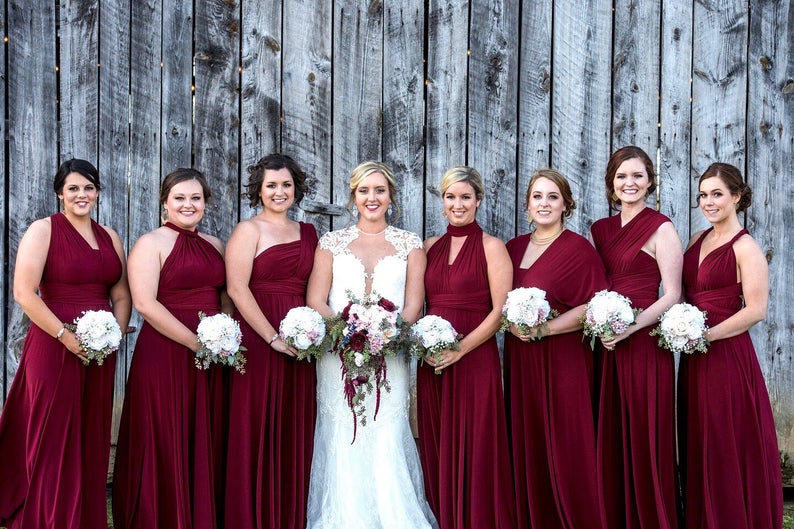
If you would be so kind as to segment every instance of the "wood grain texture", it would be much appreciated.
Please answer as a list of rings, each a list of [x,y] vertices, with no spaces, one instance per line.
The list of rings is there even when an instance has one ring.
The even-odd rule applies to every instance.
[[[193,133],[192,129],[193,115],[193,29],[194,19],[193,2],[186,0],[169,0],[162,8],[162,33],[155,42],[161,42],[161,52],[156,47],[153,51],[154,60],[159,61],[160,78],[159,79],[162,102],[159,127],[153,130],[159,130],[159,160],[155,159],[155,163],[159,161],[159,167],[154,173],[161,179],[176,168],[193,166]],[[137,38],[133,50],[134,54],[137,47]]]
[[[8,219],[7,210],[8,205],[5,192],[0,192],[0,219],[3,219],[3,232],[0,241],[0,261],[2,265],[0,275],[0,347],[0,378],[0,410],[4,404],[5,397],[10,385],[11,378],[6,375],[6,363],[7,351],[6,344],[6,333],[8,325],[6,306],[14,304],[12,291],[6,288],[8,284],[7,279],[12,268],[7,258],[8,232],[6,219]],[[6,66],[7,45],[0,47],[0,94],[6,94],[8,74]],[[5,190],[9,188],[11,177],[6,169],[7,150],[3,147],[0,151],[0,189]],[[6,139],[8,133],[7,122],[4,118],[0,124],[0,138]],[[5,28],[6,20],[5,2],[0,7],[0,20]],[[6,98],[0,96],[0,113],[6,116]]]

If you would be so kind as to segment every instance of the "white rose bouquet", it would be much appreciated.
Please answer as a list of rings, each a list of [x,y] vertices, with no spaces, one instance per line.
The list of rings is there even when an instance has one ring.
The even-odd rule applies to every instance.
[[[246,348],[241,345],[242,334],[238,322],[227,314],[221,313],[211,316],[207,316],[203,312],[199,312],[200,321],[196,333],[200,348],[196,353],[195,363],[198,368],[207,369],[211,363],[218,363],[234,367],[239,373],[244,373],[246,360],[242,353]]]
[[[636,317],[641,311],[632,308],[630,300],[614,291],[603,290],[596,293],[587,305],[582,321],[584,336],[591,336],[590,346],[594,349],[596,337],[606,342],[616,335],[622,334],[631,325],[635,323]]]
[[[306,306],[299,306],[289,310],[280,324],[279,334],[286,344],[298,350],[298,360],[306,358],[310,360],[312,356],[319,358],[322,354],[322,345],[326,335],[326,327],[324,319],[316,310]]]
[[[534,327],[539,327],[533,339],[538,339],[542,337],[544,328],[548,330],[546,322],[558,315],[557,311],[551,309],[544,290],[534,287],[520,287],[508,292],[506,303],[503,307],[500,331],[507,331],[511,325],[515,325],[521,334],[526,334]]]
[[[683,353],[706,352],[709,344],[706,335],[708,328],[706,324],[706,312],[688,303],[678,303],[669,308],[660,318],[660,324],[651,331],[650,335],[659,336],[658,345],[675,353]]]
[[[445,350],[459,350],[461,335],[457,333],[449,321],[436,315],[426,315],[411,326],[410,336],[411,340],[410,351],[413,356],[420,360],[430,357],[438,360],[437,355]],[[435,370],[436,374],[440,374],[442,370]]]
[[[121,330],[113,314],[107,310],[83,311],[82,316],[75,319],[73,323],[65,326],[74,333],[82,349],[86,354],[87,359],[82,362],[87,366],[92,360],[98,365],[102,365],[106,357],[118,350],[122,336]]]

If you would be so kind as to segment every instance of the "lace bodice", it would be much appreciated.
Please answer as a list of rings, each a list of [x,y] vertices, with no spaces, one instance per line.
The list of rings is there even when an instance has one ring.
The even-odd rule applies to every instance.
[[[333,311],[340,312],[348,302],[347,290],[360,299],[367,293],[366,288],[367,279],[371,279],[371,291],[390,300],[401,310],[404,304],[405,285],[408,255],[415,249],[422,247],[422,242],[416,234],[390,226],[386,227],[385,238],[394,248],[395,253],[381,258],[374,267],[372,274],[368,274],[361,260],[350,251],[350,244],[360,236],[360,230],[354,225],[344,229],[327,233],[321,238],[319,244],[321,248],[330,251],[333,255],[332,275],[333,279],[329,294],[328,304]]]

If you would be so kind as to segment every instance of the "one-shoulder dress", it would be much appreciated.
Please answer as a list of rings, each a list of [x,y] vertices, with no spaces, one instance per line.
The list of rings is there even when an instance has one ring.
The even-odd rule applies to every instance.
[[[514,493],[510,460],[499,353],[496,338],[492,337],[437,375],[428,363],[417,369],[417,406],[420,449],[428,499],[442,529],[486,528],[503,529],[515,527]],[[492,309],[482,229],[474,222],[463,227],[450,226],[429,250],[425,281],[427,313],[439,316],[449,321],[458,333],[466,335],[476,328]],[[454,262],[448,265],[452,233],[466,238]]]
[[[225,527],[259,529],[303,529],[306,525],[307,501],[316,413],[316,371],[314,363],[300,361],[272,349],[237,312],[234,318],[240,322],[247,359],[245,374],[233,372],[230,377],[229,426],[225,504]],[[319,239],[312,224],[300,223],[300,240],[268,247],[254,258],[249,287],[264,315],[276,329],[290,308],[305,305],[306,284],[312,269],[315,248]]]
[[[196,368],[192,350],[158,333],[148,322],[144,322],[138,337],[127,382],[116,455],[113,494],[114,521],[116,529],[214,529],[216,525],[210,393],[208,371]],[[189,328],[195,330],[199,322],[199,311],[211,316],[220,312],[220,293],[225,284],[225,269],[223,257],[211,243],[199,236],[197,231],[184,230],[167,223],[168,227],[178,232],[174,247],[162,265],[157,298],[175,317]]]
[[[0,417],[0,525],[10,529],[55,528],[105,529],[107,525],[106,498],[105,492],[110,450],[111,421],[115,366],[115,355],[108,356],[101,366],[92,363],[87,367],[57,340],[32,323],[25,338],[19,367]],[[51,238],[39,290],[41,298],[51,311],[65,323],[70,323],[86,310],[110,310],[109,290],[121,277],[122,265],[107,231],[92,220],[92,229],[99,248],[94,250],[62,213],[51,216]]]
[[[596,455],[593,393],[594,383],[593,351],[580,332],[569,332],[526,343],[509,333],[505,333],[505,386],[513,459],[518,527],[535,527],[547,529],[601,528],[596,471]],[[519,267],[531,238],[528,234],[509,241],[506,246],[513,262],[513,288],[534,287],[544,290],[551,308],[562,314],[589,301],[596,292],[609,286],[600,258],[591,244],[581,236],[566,229],[528,269]]]
[[[618,343],[613,351],[604,351],[602,367],[597,447],[599,482],[607,527],[672,529],[677,527],[677,489],[675,452],[674,401],[675,379],[673,354],[659,347],[649,328],[636,332]],[[647,206],[622,228],[620,214],[595,221],[591,229],[595,246],[603,261],[613,290],[629,298],[634,308],[645,309],[657,301],[661,275],[656,260],[641,249],[643,245],[668,218]]]
[[[749,332],[710,343],[707,353],[682,354],[679,375],[679,435],[681,468],[685,510],[685,528],[690,529],[780,529],[782,522],[782,482],[775,426],[768,393]],[[687,301],[707,312],[707,325],[713,327],[742,309],[742,284],[737,281],[737,266],[733,243],[748,232],[742,229],[733,239],[705,256],[699,265],[701,247],[708,230],[685,252],[683,274],[684,290]]]

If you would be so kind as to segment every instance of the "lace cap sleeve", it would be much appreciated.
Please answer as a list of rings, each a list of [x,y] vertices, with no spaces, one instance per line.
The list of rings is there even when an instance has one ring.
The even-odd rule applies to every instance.
[[[423,246],[422,241],[415,233],[396,228],[390,226],[387,230],[385,239],[393,245],[401,259],[405,260],[410,252]]]
[[[344,253],[349,252],[348,247],[351,242],[357,238],[357,234],[353,227],[351,227],[329,232],[325,234],[320,238],[319,243],[320,248],[329,251],[334,255],[338,255]]]

